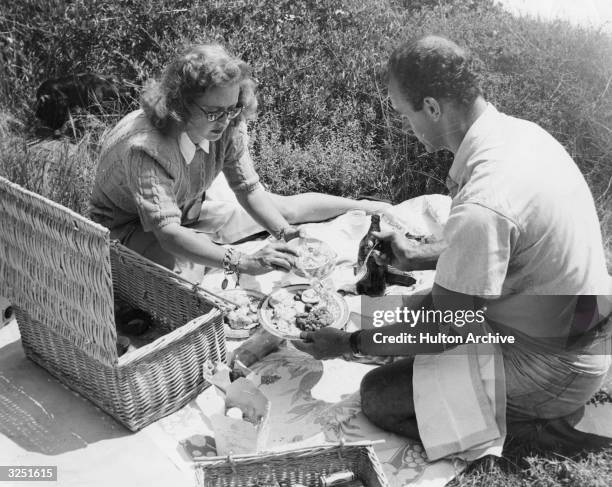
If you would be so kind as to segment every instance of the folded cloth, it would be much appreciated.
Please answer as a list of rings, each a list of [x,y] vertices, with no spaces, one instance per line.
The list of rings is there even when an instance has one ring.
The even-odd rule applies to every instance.
[[[415,358],[413,374],[414,405],[420,437],[430,461],[449,456],[458,457],[468,462],[486,455],[501,456],[506,434],[506,407],[505,378],[503,360],[500,348],[496,345],[484,344],[464,344],[440,354],[419,355]]]

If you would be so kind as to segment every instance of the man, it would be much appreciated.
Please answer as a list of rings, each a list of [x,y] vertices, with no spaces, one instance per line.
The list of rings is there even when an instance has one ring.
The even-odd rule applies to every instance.
[[[436,269],[432,303],[437,310],[483,310],[489,330],[516,337],[516,343],[503,345],[508,423],[564,417],[580,408],[601,385],[609,367],[610,308],[606,295],[612,294],[594,202],[585,180],[567,152],[551,135],[535,124],[499,113],[482,95],[469,53],[452,42],[441,37],[429,36],[400,46],[390,57],[388,93],[394,106],[429,152],[447,149],[456,155],[447,180],[453,201],[442,242],[423,244],[394,233],[378,234],[391,245],[392,255],[379,258],[403,270]],[[362,408],[366,416],[379,427],[414,438],[419,438],[413,398],[413,360],[407,359],[373,370],[362,380]],[[331,358],[351,350],[379,355],[397,350],[392,345],[374,345],[373,336],[377,329],[349,333],[324,328],[316,333],[303,333],[296,347],[318,358]],[[418,343],[403,345],[404,356],[444,351],[444,344],[424,347]],[[406,328],[404,324],[391,325],[387,334]],[[466,328],[456,327],[453,332],[465,335]]]

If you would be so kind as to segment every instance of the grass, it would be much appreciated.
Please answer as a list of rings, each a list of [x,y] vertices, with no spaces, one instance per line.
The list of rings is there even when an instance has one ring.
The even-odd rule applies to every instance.
[[[518,457],[506,454],[504,458],[495,460],[488,458],[474,462],[469,468],[450,483],[448,487],[480,487],[485,485],[489,487],[522,487],[526,486],[543,487],[563,486],[572,487],[607,487],[612,485],[612,448],[600,452],[583,454],[574,458],[537,451]]]

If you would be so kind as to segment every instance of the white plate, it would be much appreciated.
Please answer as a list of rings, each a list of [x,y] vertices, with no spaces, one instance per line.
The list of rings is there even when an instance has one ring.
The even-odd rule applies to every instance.
[[[301,331],[297,326],[293,326],[291,331],[284,331],[280,330],[271,319],[273,311],[273,307],[269,303],[270,297],[282,288],[292,294],[311,288],[310,284],[297,284],[295,285],[289,285],[275,290],[267,296],[260,306],[258,312],[259,316],[259,320],[263,328],[272,334],[281,338],[293,340],[299,339]],[[344,298],[336,292],[330,291],[329,293],[337,306],[337,313],[338,315],[330,327],[341,328],[345,326],[349,317],[349,308]]]

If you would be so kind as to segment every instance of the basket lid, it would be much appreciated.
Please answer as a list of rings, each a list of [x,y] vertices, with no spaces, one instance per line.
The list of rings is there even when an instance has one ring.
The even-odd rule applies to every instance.
[[[107,365],[117,364],[116,335],[111,267],[109,230],[54,202],[0,177],[0,277],[6,289],[2,291],[14,305],[24,310],[36,321],[73,343],[86,354]]]

